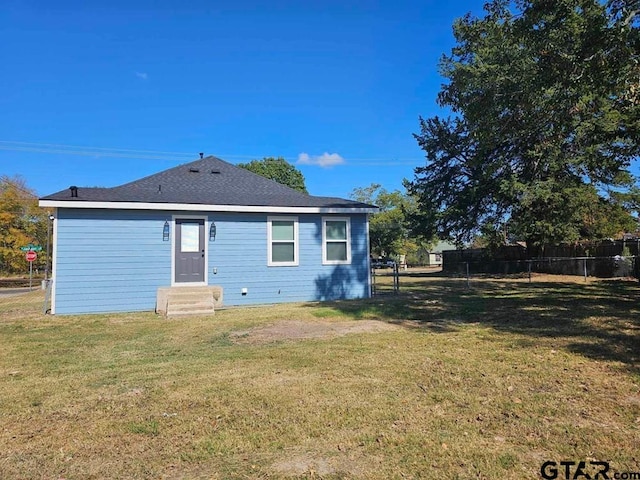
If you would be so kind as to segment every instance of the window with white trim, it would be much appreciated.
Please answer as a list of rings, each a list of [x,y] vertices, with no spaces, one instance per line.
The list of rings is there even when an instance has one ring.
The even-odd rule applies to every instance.
[[[350,217],[323,217],[322,221],[323,245],[323,264],[347,264],[351,263]]]
[[[268,266],[298,266],[298,261],[299,242],[298,237],[298,217],[268,217]]]

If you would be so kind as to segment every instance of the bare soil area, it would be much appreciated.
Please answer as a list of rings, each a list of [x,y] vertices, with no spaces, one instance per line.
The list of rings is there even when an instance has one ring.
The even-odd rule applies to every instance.
[[[290,320],[284,320],[279,322],[246,330],[230,332],[229,336],[235,343],[254,344],[264,344],[287,340],[319,339],[332,338],[357,333],[375,333],[393,330],[401,327],[384,322],[372,320],[345,321],[335,322],[323,320],[314,321]]]

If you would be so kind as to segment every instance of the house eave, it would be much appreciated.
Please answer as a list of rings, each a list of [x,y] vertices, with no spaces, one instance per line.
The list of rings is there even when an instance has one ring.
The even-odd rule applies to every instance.
[[[274,206],[228,205],[193,204],[175,203],[116,202],[78,201],[44,200],[42,198],[39,202],[39,207],[58,208],[128,210],[159,210],[211,212],[258,213],[312,213],[327,214],[368,214],[377,212],[378,208],[350,207],[334,207],[328,206],[320,207]]]

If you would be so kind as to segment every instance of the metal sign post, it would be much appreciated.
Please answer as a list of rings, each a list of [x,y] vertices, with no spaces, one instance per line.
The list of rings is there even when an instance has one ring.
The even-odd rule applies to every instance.
[[[29,285],[30,291],[32,288],[33,265],[33,261],[37,260],[37,255],[35,251],[31,250],[28,250],[25,256],[26,259],[29,263]]]

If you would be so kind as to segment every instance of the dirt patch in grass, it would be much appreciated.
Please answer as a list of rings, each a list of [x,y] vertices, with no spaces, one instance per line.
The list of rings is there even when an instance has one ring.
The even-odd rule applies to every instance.
[[[230,332],[229,338],[236,343],[257,344],[264,344],[287,340],[322,339],[333,338],[358,333],[376,333],[395,330],[401,327],[384,322],[371,320],[332,322],[320,320],[319,321],[285,320],[270,325],[260,326],[246,330]]]
[[[326,458],[315,456],[311,454],[291,454],[285,459],[276,462],[270,467],[274,472],[287,477],[296,476],[304,476],[304,478],[313,478],[318,475],[321,478],[333,475],[339,478],[345,478],[345,476],[360,476],[363,472],[361,466],[358,461],[345,455],[337,456],[330,458]]]

